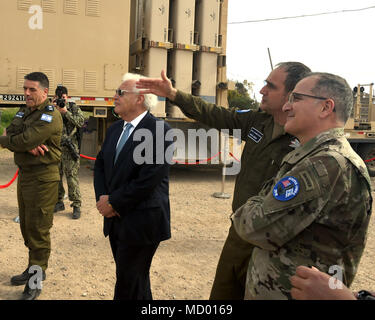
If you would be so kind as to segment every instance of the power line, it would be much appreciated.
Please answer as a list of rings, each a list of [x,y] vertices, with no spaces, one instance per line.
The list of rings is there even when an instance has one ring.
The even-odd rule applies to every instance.
[[[372,6],[363,8],[355,9],[347,9],[336,11],[325,12],[313,14],[300,15],[296,16],[289,16],[285,17],[273,18],[254,20],[243,21],[233,22],[228,22],[228,24],[237,24],[254,23],[271,21],[282,20],[300,18],[308,17],[325,15],[342,13],[355,12],[367,10],[371,9],[375,9],[375,6]]]

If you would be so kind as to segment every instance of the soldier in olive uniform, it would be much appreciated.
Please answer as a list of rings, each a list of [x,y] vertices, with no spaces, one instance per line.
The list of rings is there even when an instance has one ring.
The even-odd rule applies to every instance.
[[[283,108],[287,116],[285,130],[299,139],[301,146],[284,157],[280,170],[275,178],[264,186],[258,196],[252,197],[236,211],[232,218],[235,229],[242,238],[255,246],[249,264],[245,297],[249,299],[291,299],[291,285],[290,280],[299,265],[314,266],[323,272],[329,272],[330,267],[336,266],[342,269],[344,284],[349,287],[354,278],[366,241],[366,236],[372,208],[372,203],[370,179],[364,162],[352,149],[344,134],[344,126],[350,115],[353,104],[352,92],[346,81],[340,77],[325,73],[312,73],[298,83]]]
[[[63,120],[63,132],[61,141],[62,151],[61,163],[59,167],[60,173],[60,179],[58,197],[58,201],[55,206],[54,212],[66,210],[63,202],[65,191],[63,184],[63,175],[65,174],[67,182],[69,200],[72,201],[73,212],[72,217],[74,219],[79,219],[81,214],[81,195],[79,185],[79,180],[78,176],[80,164],[79,145],[79,129],[84,125],[84,116],[80,108],[73,102],[67,102],[68,96],[68,91],[66,87],[62,86],[57,86],[55,93],[55,99],[57,99],[60,94],[62,101],[58,101],[57,106],[58,111],[61,113]]]
[[[57,198],[59,175],[58,165],[60,161],[61,153],[60,143],[62,131],[62,119],[60,113],[49,103],[48,94],[49,82],[46,74],[35,72],[25,76],[24,91],[26,106],[20,108],[12,122],[6,130],[6,136],[0,137],[0,144],[14,153],[14,160],[19,169],[17,192],[21,232],[26,246],[29,250],[28,267],[22,274],[12,277],[10,282],[14,285],[26,285],[21,299],[29,300],[37,298],[41,291],[41,280],[44,280],[51,248],[50,239],[50,229],[53,223],[53,211]],[[32,275],[32,271],[37,271],[38,278]],[[38,281],[37,285],[33,282],[31,278]]]
[[[241,129],[242,139],[245,143],[241,159],[241,169],[236,178],[232,208],[233,212],[246,202],[248,198],[258,194],[264,182],[275,176],[279,169],[283,157],[297,146],[298,142],[294,136],[286,133],[283,128],[287,116],[282,111],[282,107],[287,100],[296,83],[311,70],[300,62],[285,62],[277,65],[267,78],[265,85],[260,92],[263,96],[260,107],[262,111],[238,110],[221,107],[206,102],[201,99],[174,89],[163,71],[160,79],[141,79],[137,86],[146,89],[145,92],[150,92],[162,96],[167,97],[183,111],[185,115],[209,126],[218,129]],[[210,298],[214,300],[240,300],[244,298],[247,268],[253,246],[239,237],[232,225],[222,251],[218,264]]]

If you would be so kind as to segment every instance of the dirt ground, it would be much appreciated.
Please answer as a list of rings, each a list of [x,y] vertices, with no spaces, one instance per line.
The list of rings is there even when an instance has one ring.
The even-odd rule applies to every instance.
[[[151,282],[154,299],[165,300],[203,300],[208,299],[214,276],[218,259],[230,225],[231,199],[220,199],[212,197],[213,193],[221,191],[221,171],[216,169],[172,168],[170,178],[170,191],[172,238],[161,243],[153,260],[151,271]],[[72,220],[69,200],[65,201],[66,211],[55,213],[54,225],[51,230],[52,250],[40,300],[112,300],[115,279],[115,268],[108,239],[103,236],[102,227],[103,223],[101,215],[96,211],[93,184],[93,173],[87,160],[82,160],[80,175],[80,184],[83,200],[81,220]],[[27,250],[24,245],[18,224],[12,220],[18,215],[16,192],[16,182],[9,187],[0,191],[0,300],[15,300],[20,297],[23,287],[15,287],[10,285],[10,277],[23,271],[27,264]],[[373,266],[375,259],[375,218],[372,216],[366,248],[356,277],[352,286],[352,290],[369,289],[375,290],[375,272]],[[16,170],[11,152],[0,149],[0,185],[4,185],[11,180]],[[226,177],[225,192],[233,195],[234,177]]]

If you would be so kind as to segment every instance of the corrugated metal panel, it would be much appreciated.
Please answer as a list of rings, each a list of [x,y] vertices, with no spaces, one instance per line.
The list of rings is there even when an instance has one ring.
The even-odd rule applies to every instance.
[[[64,0],[64,13],[67,14],[78,15],[78,0]]]
[[[86,15],[88,16],[99,17],[100,15],[100,1],[98,0],[86,0]]]
[[[43,12],[56,13],[57,9],[57,4],[56,0],[42,0],[42,6]]]
[[[28,67],[20,66],[22,67],[17,67],[17,73],[16,77],[17,81],[17,89],[23,89],[24,83],[24,76],[32,72],[32,68]]]
[[[40,68],[40,72],[43,72],[48,77],[49,81],[49,86],[50,94],[52,94],[53,93],[56,87],[56,77],[55,75],[56,73],[54,68],[50,68],[42,67]]]
[[[18,10],[24,10],[28,11],[30,7],[32,4],[32,0],[18,0],[17,5]]]
[[[77,90],[77,71],[73,69],[64,69],[63,72],[63,85],[67,87],[69,91],[72,90]]]
[[[85,71],[84,74],[84,89],[88,91],[97,91],[98,80],[97,77],[97,72],[95,71]]]

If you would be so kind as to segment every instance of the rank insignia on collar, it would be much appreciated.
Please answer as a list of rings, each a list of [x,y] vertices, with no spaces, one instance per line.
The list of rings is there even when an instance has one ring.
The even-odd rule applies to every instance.
[[[273,190],[273,194],[274,198],[278,200],[283,202],[288,201],[294,198],[298,194],[300,189],[300,185],[298,181],[295,177],[290,176],[282,178],[274,187]]]
[[[289,146],[290,147],[294,148],[295,149],[299,147],[300,145],[300,141],[296,138],[294,138],[291,142]]]

